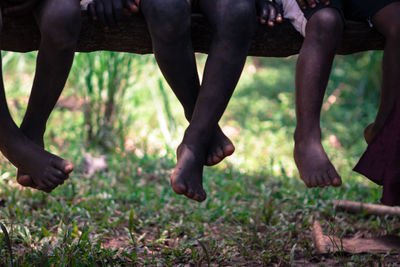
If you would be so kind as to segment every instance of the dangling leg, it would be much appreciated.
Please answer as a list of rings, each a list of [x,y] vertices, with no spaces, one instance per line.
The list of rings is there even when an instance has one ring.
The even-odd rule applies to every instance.
[[[383,72],[381,93],[379,109],[374,123],[370,124],[365,130],[364,133],[367,143],[370,143],[376,135],[383,127],[394,106],[397,99],[400,88],[400,80],[398,76],[400,72],[400,20],[399,16],[400,8],[400,2],[395,2],[390,4],[379,11],[373,17],[373,22],[379,32],[383,34],[386,39],[382,67]]]
[[[63,89],[71,67],[80,30],[81,20],[79,0],[44,0],[35,12],[35,15],[42,37],[37,60],[36,72],[26,114],[21,125],[21,129],[25,135],[39,146],[44,147],[43,138],[47,121]],[[20,170],[16,178],[20,184],[27,186],[33,186],[30,175],[25,175]]]
[[[181,0],[143,0],[141,3],[142,12],[145,16],[152,39],[154,53],[158,64],[164,76],[180,102],[183,106],[186,118],[190,122],[199,91],[200,86],[194,53],[192,46],[190,29],[191,19],[191,6],[187,1]],[[234,152],[234,147],[232,143],[224,134],[218,125],[209,147],[206,165],[215,165]]]
[[[251,38],[255,32],[256,18],[255,1],[241,0],[200,0],[200,8],[212,25],[214,30],[214,37],[206,64],[202,84],[189,127],[186,130],[185,135],[177,153],[178,161],[171,178],[171,184],[176,193],[184,194],[188,197],[197,201],[202,201],[207,197],[202,184],[203,165],[206,159],[206,149],[222,115],[236,86],[243,68],[250,44]]]
[[[29,173],[33,177],[38,177],[34,181],[36,188],[50,193],[55,187],[64,182],[73,168],[72,164],[54,155],[47,152],[27,138],[16,125],[12,119],[7,106],[2,74],[2,68],[0,64],[0,150],[11,163],[25,173]],[[0,32],[2,25],[0,13]],[[1,54],[0,56],[0,62],[1,64]]]
[[[342,19],[337,9],[325,8],[318,11],[312,16],[307,25],[306,32],[306,37],[299,55],[296,72],[296,105],[297,125],[295,133],[295,143],[294,156],[301,178],[308,187],[325,186],[339,186],[342,180],[329,160],[321,144],[320,113],[323,99],[336,49],[340,42],[343,30],[343,24]]]

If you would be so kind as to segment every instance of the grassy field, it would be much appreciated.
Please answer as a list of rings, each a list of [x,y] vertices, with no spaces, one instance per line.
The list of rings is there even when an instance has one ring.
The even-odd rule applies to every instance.
[[[10,240],[0,231],[0,266],[8,266],[12,259],[14,266],[144,266],[396,266],[400,259],[393,252],[385,254],[337,254],[317,255],[312,241],[311,230],[313,220],[319,220],[325,233],[343,238],[362,234],[366,237],[400,233],[400,219],[396,218],[343,213],[334,209],[330,200],[341,199],[378,203],[381,192],[379,187],[351,171],[366,146],[362,138],[363,128],[374,119],[378,100],[380,52],[337,58],[322,111],[322,123],[324,143],[328,153],[344,180],[343,187],[308,190],[300,180],[292,158],[293,138],[295,123],[293,80],[296,58],[278,59],[249,58],[241,80],[221,124],[236,146],[235,154],[217,166],[205,169],[205,189],[209,198],[200,204],[174,194],[169,185],[169,178],[175,162],[174,150],[179,143],[186,125],[182,110],[160,75],[151,56],[78,55],[75,65],[59,106],[54,112],[49,122],[45,140],[47,149],[74,162],[76,169],[68,181],[50,194],[20,188],[15,181],[16,170],[1,156],[0,161],[0,220],[6,227]],[[21,121],[27,101],[34,63],[34,54],[22,55],[4,54],[5,79],[10,108],[17,122]],[[108,168],[90,177],[86,176],[83,161],[86,153],[96,157],[105,155]],[[105,121],[103,114],[110,99],[116,100],[115,114]],[[204,66],[205,57],[199,55],[199,65]],[[116,65],[125,66],[121,69],[111,69]],[[120,81],[113,85],[110,81]]]

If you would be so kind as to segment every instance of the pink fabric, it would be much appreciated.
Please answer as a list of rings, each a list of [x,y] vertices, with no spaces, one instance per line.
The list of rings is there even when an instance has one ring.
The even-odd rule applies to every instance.
[[[354,169],[357,172],[365,176],[377,184],[383,186],[383,192],[381,202],[386,205],[396,206],[400,206],[400,105],[398,102],[394,110],[391,114],[380,133],[376,137],[369,145]]]

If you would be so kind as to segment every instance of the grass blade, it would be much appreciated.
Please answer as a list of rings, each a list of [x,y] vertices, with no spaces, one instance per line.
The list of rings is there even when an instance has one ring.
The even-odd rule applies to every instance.
[[[11,240],[10,240],[8,232],[3,223],[0,222],[0,226],[4,234],[5,238],[5,242],[6,242],[10,257],[8,262],[8,266],[11,267],[12,267],[13,260],[12,247]]]

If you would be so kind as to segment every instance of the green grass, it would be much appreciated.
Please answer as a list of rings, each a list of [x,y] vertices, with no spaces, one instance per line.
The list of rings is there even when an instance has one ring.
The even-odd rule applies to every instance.
[[[308,190],[299,179],[292,159],[293,135],[295,124],[293,83],[293,75],[296,58],[282,59],[249,59],[236,92],[221,123],[234,142],[237,149],[234,155],[217,166],[205,169],[204,182],[208,198],[201,205],[174,194],[169,185],[169,178],[175,162],[174,149],[179,142],[186,124],[181,108],[164,82],[160,85],[160,75],[150,56],[140,62],[141,72],[134,77],[134,81],[121,102],[121,112],[117,114],[123,126],[116,146],[104,150],[88,141],[82,111],[55,110],[48,125],[46,143],[48,150],[74,162],[77,167],[70,179],[49,195],[28,189],[21,189],[15,181],[15,170],[4,158],[0,158],[0,220],[6,227],[11,240],[14,266],[67,266],[122,265],[181,266],[188,264],[199,266],[309,266],[313,264],[317,266],[371,266],[379,262],[383,266],[395,266],[398,257],[390,254],[332,255],[317,255],[312,243],[311,228],[313,219],[320,220],[325,233],[344,238],[366,231],[368,236],[400,233],[400,220],[395,218],[343,213],[335,210],[329,202],[335,198],[377,203],[380,197],[380,188],[350,170],[366,147],[362,138],[362,130],[374,117],[378,100],[378,85],[365,69],[379,69],[379,52],[337,59],[327,93],[337,97],[337,101],[326,105],[322,113],[324,142],[327,151],[344,179],[344,184],[341,188],[316,189]],[[24,64],[16,55],[4,69],[9,98],[15,100],[10,107],[17,121],[22,118],[32,74],[33,56],[23,56]],[[89,178],[84,175],[81,163],[85,153],[107,156],[108,169]],[[75,66],[74,74],[63,95],[83,98],[84,71]],[[10,257],[4,233],[0,233],[0,265],[6,265]],[[332,146],[333,135],[341,145]],[[204,56],[199,56],[200,62],[204,65]],[[23,75],[25,83],[18,82]]]

